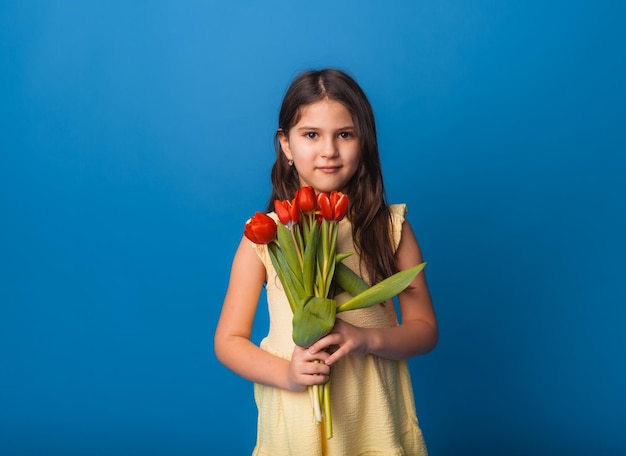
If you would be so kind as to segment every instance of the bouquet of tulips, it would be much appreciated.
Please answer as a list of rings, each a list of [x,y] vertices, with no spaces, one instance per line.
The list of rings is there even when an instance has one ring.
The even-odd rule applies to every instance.
[[[267,244],[272,263],[282,284],[293,314],[292,338],[295,344],[306,348],[332,330],[338,312],[364,308],[381,303],[395,296],[406,288],[424,267],[426,263],[401,271],[370,287],[362,278],[341,262],[353,253],[336,253],[338,224],[346,215],[348,207],[348,195],[335,191],[316,195],[312,187],[302,187],[297,191],[293,200],[276,200],[274,205],[280,224],[264,213],[258,212],[246,223],[244,233],[247,238],[257,244]],[[325,384],[309,387],[315,419],[318,424],[324,421],[326,438],[332,438],[332,419],[330,405],[330,381]],[[338,306],[335,297],[346,290],[352,297]]]

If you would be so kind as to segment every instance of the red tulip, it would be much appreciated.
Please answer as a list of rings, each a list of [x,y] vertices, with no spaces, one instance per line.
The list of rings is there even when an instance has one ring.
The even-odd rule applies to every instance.
[[[251,242],[258,244],[267,244],[271,242],[276,238],[277,232],[277,227],[276,223],[272,218],[265,214],[257,211],[254,216],[245,224],[244,234]]]
[[[327,193],[320,193],[317,198],[318,206],[325,220],[334,221],[339,221],[343,219],[347,213],[348,203],[348,196],[340,192],[334,191],[329,194]]]
[[[276,213],[279,219],[284,225],[291,226],[300,222],[301,218],[301,212],[297,203],[296,198],[292,202],[285,200],[275,200],[274,205]]]
[[[330,202],[333,208],[334,218],[337,222],[343,219],[347,213],[349,200],[347,195],[340,192],[334,191],[331,193]]]
[[[333,210],[330,203],[329,193],[321,193],[317,195],[317,203],[320,211],[324,219],[329,220],[333,220]]]
[[[302,187],[296,191],[295,197],[294,199],[301,210],[305,213],[309,214],[314,212],[316,208],[316,201],[315,192],[313,187],[307,186],[306,187]]]

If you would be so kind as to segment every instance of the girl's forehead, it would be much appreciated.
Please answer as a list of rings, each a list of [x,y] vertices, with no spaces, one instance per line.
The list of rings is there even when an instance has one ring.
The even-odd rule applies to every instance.
[[[348,123],[353,123],[351,113],[345,105],[335,100],[327,98],[308,104],[302,106],[299,111],[295,124],[299,124],[313,121],[318,122],[330,123],[337,122]]]

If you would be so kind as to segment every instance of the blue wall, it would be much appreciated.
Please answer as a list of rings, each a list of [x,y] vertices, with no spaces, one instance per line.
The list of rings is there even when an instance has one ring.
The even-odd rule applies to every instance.
[[[626,352],[625,231],[626,118],[624,4],[620,1],[335,2],[241,1],[218,7],[202,1],[4,1],[0,10],[0,455],[148,454],[153,455],[249,454],[255,438],[255,413],[251,385],[222,367],[213,357],[212,336],[227,283],[230,262],[247,216],[264,207],[269,190],[268,172],[273,159],[272,138],[281,97],[294,74],[311,67],[336,66],[350,71],[367,91],[376,112],[389,200],[409,203],[410,218],[429,262],[428,276],[441,326],[441,342],[433,353],[410,361],[421,423],[432,455],[626,454]],[[262,310],[254,338],[259,341],[268,322]]]

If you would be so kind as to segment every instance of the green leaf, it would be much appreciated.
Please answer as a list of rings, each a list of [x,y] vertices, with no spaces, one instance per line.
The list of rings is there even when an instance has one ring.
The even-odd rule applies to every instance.
[[[304,245],[305,243],[303,237],[302,230],[302,226],[298,225],[296,225],[290,228],[292,229],[295,234],[295,236],[299,252],[300,251],[304,251]]]
[[[359,309],[369,307],[385,301],[395,296],[404,290],[423,269],[427,263],[425,262],[416,266],[399,272],[369,288],[365,291],[353,297],[339,306],[337,312]]]
[[[309,298],[306,302],[295,311],[292,322],[293,328],[292,338],[296,345],[307,348],[316,341],[331,331],[335,323],[336,307],[336,300],[324,298],[314,296]]]
[[[354,297],[367,290],[369,286],[362,278],[343,263],[337,262],[335,269],[334,279],[340,287]]]
[[[351,256],[355,253],[353,252],[347,252],[343,253],[337,253],[336,256],[336,262],[338,263]]]
[[[291,308],[292,312],[295,312],[296,308],[301,305],[302,298],[306,296],[303,285],[299,281],[297,276],[292,275],[285,259],[284,258],[284,252],[274,243],[268,245],[268,249],[273,266],[276,271],[284,290]]]
[[[301,277],[302,273],[302,269],[298,252],[290,231],[286,226],[281,223],[277,223],[277,236],[280,247],[284,254],[284,257],[293,274]]]

